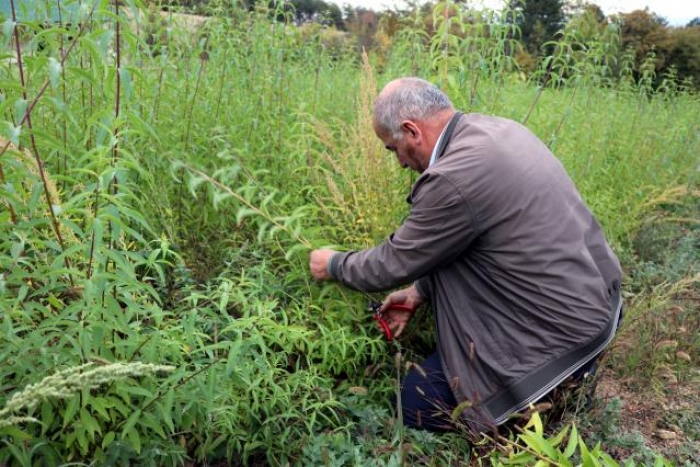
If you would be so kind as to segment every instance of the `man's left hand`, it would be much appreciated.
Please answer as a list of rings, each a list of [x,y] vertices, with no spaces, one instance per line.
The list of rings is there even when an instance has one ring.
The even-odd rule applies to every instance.
[[[311,252],[310,257],[310,270],[313,277],[318,280],[328,280],[333,279],[328,271],[328,264],[332,256],[336,253],[334,250],[326,249],[319,249]]]
[[[415,311],[425,300],[416,289],[415,284],[408,287],[394,292],[387,296],[382,304],[380,311],[384,316],[389,327],[394,334],[394,337],[399,337],[408,323],[414,315]],[[392,305],[401,305],[413,311],[391,309]]]

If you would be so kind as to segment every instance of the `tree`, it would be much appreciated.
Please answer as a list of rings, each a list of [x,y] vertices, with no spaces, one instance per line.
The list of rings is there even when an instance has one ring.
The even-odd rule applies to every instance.
[[[572,20],[570,19],[580,17],[583,15],[591,15],[596,19],[599,24],[605,21],[606,17],[600,6],[587,0],[565,0],[563,8],[567,20]]]
[[[610,25],[605,15],[602,10],[598,5],[591,3],[583,3],[574,8],[570,8],[568,22],[566,26],[567,32],[575,37],[579,44],[588,44],[593,41],[598,41],[605,35],[606,31]]]
[[[360,49],[364,48],[369,49],[375,45],[375,37],[379,22],[379,15],[373,10],[360,7],[352,7],[346,4],[345,9],[346,16],[345,23],[347,29],[357,41],[357,44]]]
[[[666,20],[647,9],[641,10],[636,10],[629,13],[623,13],[619,15],[621,40],[622,48],[634,51],[635,59],[634,69],[638,78],[643,63],[652,54],[656,56],[655,71],[658,78],[668,67],[667,61],[670,53],[673,48],[673,39],[669,32]]]
[[[520,29],[522,42],[530,54],[535,55],[549,55],[554,51],[552,47],[543,47],[545,43],[555,39],[556,35],[564,26],[566,18],[563,9],[564,0],[509,0],[508,4],[510,9],[519,12],[517,23]]]
[[[343,27],[342,13],[339,7],[334,3],[328,3],[322,0],[293,0],[290,2],[294,7],[295,19],[297,23],[312,22],[317,22],[328,25],[333,25],[340,29]]]
[[[696,89],[700,89],[700,24],[694,26],[690,26],[683,28],[674,28],[671,32],[673,43],[667,58],[668,65],[675,68],[679,81],[692,80]]]

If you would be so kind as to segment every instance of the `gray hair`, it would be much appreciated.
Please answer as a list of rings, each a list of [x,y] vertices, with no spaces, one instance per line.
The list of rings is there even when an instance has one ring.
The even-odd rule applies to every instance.
[[[374,119],[377,127],[387,132],[396,140],[402,139],[401,122],[406,119],[424,121],[429,119],[446,110],[452,109],[453,105],[447,96],[436,86],[420,78],[410,77],[400,79],[395,88],[380,94],[374,105]]]

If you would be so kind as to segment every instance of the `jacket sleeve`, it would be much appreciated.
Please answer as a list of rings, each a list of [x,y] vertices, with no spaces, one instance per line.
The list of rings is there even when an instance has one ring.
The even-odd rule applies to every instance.
[[[351,288],[363,291],[385,290],[409,283],[429,273],[437,267],[449,262],[460,255],[479,234],[479,228],[475,225],[473,212],[467,199],[444,174],[423,174],[412,191],[412,205],[410,214],[401,226],[383,243],[373,248],[361,251],[336,254],[329,265],[329,271],[334,278]]]

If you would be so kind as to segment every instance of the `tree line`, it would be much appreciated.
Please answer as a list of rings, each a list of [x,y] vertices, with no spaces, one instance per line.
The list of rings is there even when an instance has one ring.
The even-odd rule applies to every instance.
[[[598,4],[584,0],[508,0],[507,7],[511,13],[505,17],[515,26],[514,38],[519,44],[512,53],[521,70],[527,72],[534,72],[543,58],[554,54],[559,40],[567,33],[576,37],[579,49],[594,41],[608,41],[605,60],[610,65],[613,76],[624,68],[637,80],[650,75],[654,85],[659,86],[668,76],[695,89],[700,89],[700,16],[681,26],[673,26],[663,17],[647,9],[606,16]],[[338,44],[338,33],[344,33],[345,37],[343,44],[354,43],[358,49],[390,48],[392,37],[406,27],[422,27],[427,34],[434,33],[432,16],[439,2],[408,1],[408,7],[379,11],[345,4],[341,7],[331,1],[319,0],[269,0],[267,6],[281,20],[291,21],[300,26],[315,24],[337,32],[325,36],[333,37],[334,45]],[[204,14],[216,7],[240,7],[252,10],[261,0],[161,0],[156,3],[166,8],[177,7]],[[451,0],[447,9],[453,16],[471,9],[467,0]],[[480,15],[468,14],[469,22],[492,20],[485,14]],[[422,14],[423,21],[416,23],[416,13]]]

